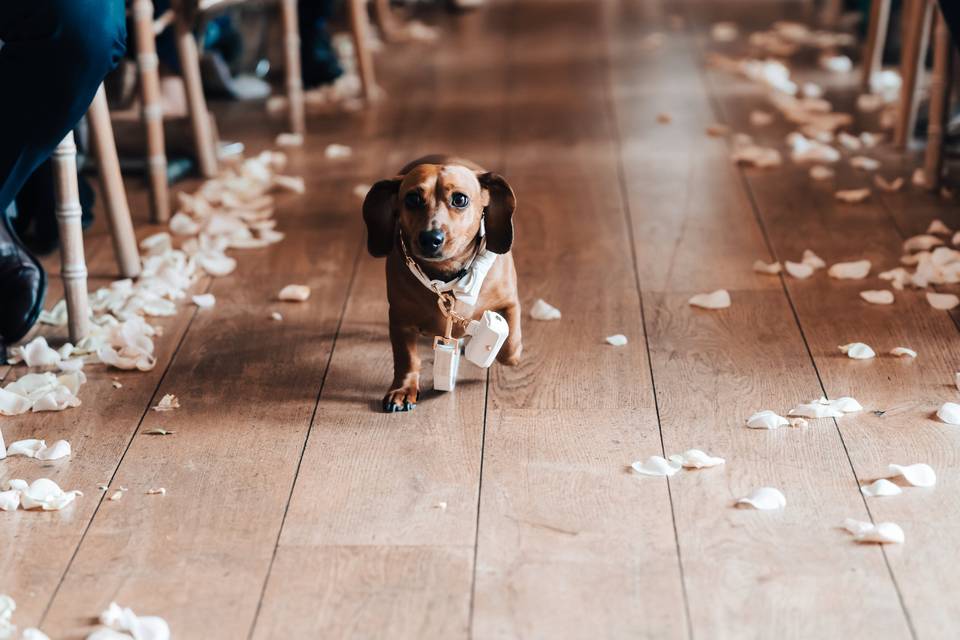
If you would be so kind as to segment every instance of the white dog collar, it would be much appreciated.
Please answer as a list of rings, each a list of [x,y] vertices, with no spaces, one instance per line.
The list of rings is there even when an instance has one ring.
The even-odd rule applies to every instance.
[[[453,280],[447,281],[430,279],[410,256],[407,251],[402,236],[400,236],[400,244],[404,259],[411,272],[425,287],[439,295],[447,292],[452,293],[457,301],[472,306],[476,304],[484,281],[498,254],[486,249],[485,228],[482,219],[479,234],[480,240],[476,252],[462,274]]]

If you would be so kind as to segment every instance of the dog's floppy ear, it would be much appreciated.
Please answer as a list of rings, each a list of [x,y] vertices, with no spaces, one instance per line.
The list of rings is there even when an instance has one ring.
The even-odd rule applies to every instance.
[[[375,257],[383,257],[389,254],[393,247],[398,204],[397,199],[401,177],[379,181],[373,185],[365,197],[362,208],[364,221],[366,225],[368,234],[367,243],[369,253]]]
[[[488,194],[489,202],[485,209],[486,246],[488,250],[500,254],[505,254],[510,250],[513,240],[513,226],[512,219],[516,206],[516,199],[513,190],[502,176],[494,173],[485,173],[477,176],[481,186]]]

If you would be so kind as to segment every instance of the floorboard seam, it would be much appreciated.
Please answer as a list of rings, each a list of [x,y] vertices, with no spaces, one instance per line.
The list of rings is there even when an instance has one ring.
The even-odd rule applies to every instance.
[[[828,396],[822,376],[811,348],[794,301],[787,286],[785,276],[780,274],[781,287],[790,308],[809,359],[815,373],[819,386],[824,397]],[[777,255],[765,224],[756,198],[744,169],[739,166],[736,170],[749,202],[752,212],[771,258],[777,259]],[[912,638],[917,639],[916,629],[906,604],[898,581],[889,560],[886,549],[881,545],[880,551],[902,609],[908,629]],[[708,91],[708,98],[712,110],[720,121],[729,123],[724,108],[717,98],[708,73],[698,64],[698,70]],[[834,417],[833,422],[855,483],[859,488],[859,481],[853,461],[838,421]],[[871,521],[875,523],[875,519],[863,493],[858,491],[860,498]],[[702,48],[697,47],[701,60],[705,58]]]

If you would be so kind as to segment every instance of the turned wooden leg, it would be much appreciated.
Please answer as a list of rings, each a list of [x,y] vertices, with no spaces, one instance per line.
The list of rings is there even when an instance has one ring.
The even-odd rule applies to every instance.
[[[398,42],[405,39],[403,30],[397,25],[390,7],[390,0],[373,0],[375,18],[382,37],[387,42]]]
[[[899,107],[894,136],[894,145],[902,150],[907,147],[916,123],[919,89],[925,55],[928,47],[932,7],[931,0],[908,0],[904,5],[904,41],[901,65],[901,73],[902,81]]]
[[[843,0],[825,0],[821,16],[821,21],[824,26],[830,28],[835,28],[842,14],[843,4]]]
[[[192,33],[182,16],[178,15],[174,23],[174,28],[178,54],[186,95],[196,154],[201,175],[207,178],[215,177],[218,171],[217,152],[210,123],[210,117],[203,92],[197,45]]]
[[[61,247],[61,274],[63,281],[68,314],[68,327],[70,339],[75,345],[87,335],[89,328],[89,304],[87,294],[87,271],[85,262],[81,221],[82,210],[80,205],[77,176],[76,149],[72,131],[67,134],[54,151],[52,156],[54,179],[55,207]]]
[[[889,25],[890,12],[892,0],[872,0],[871,5],[867,38],[863,52],[861,90],[869,93],[871,86],[871,79],[882,69],[882,61]]]
[[[123,182],[106,97],[102,84],[92,102],[87,114],[91,132],[92,145],[97,159],[97,166],[116,258],[119,271],[122,277],[133,278],[139,276],[141,264],[129,208]]]
[[[160,97],[159,73],[153,26],[153,5],[151,0],[133,0],[132,11],[136,44],[142,112],[147,142],[147,170],[150,189],[151,219],[153,223],[164,223],[170,218],[168,184],[163,125],[163,113]]]
[[[933,190],[939,190],[942,176],[944,139],[949,113],[950,86],[952,75],[952,44],[949,29],[938,8],[935,17],[934,65],[931,77],[930,94],[930,105],[928,129],[928,141],[925,156],[925,164],[924,168],[928,186]]]
[[[379,97],[374,73],[373,62],[368,39],[369,27],[365,0],[348,0],[349,6],[349,13],[352,33],[364,97],[368,103],[374,101]]]
[[[306,133],[305,114],[305,103],[302,79],[300,52],[301,44],[299,34],[299,20],[297,6],[297,0],[281,0],[281,5],[285,58],[285,80],[289,113],[290,129],[293,133],[302,134]]]

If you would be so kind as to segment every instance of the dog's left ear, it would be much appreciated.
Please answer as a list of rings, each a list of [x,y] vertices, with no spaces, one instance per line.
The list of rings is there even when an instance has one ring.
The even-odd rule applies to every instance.
[[[364,221],[366,225],[368,234],[367,243],[369,253],[375,257],[383,257],[389,254],[393,247],[397,213],[397,204],[398,190],[402,179],[398,178],[382,180],[375,183],[365,197],[362,208]]]
[[[487,192],[489,201],[485,209],[486,248],[494,253],[505,254],[510,250],[513,240],[513,226],[512,219],[516,206],[516,199],[513,190],[503,177],[494,173],[485,173],[478,176],[481,187]]]

